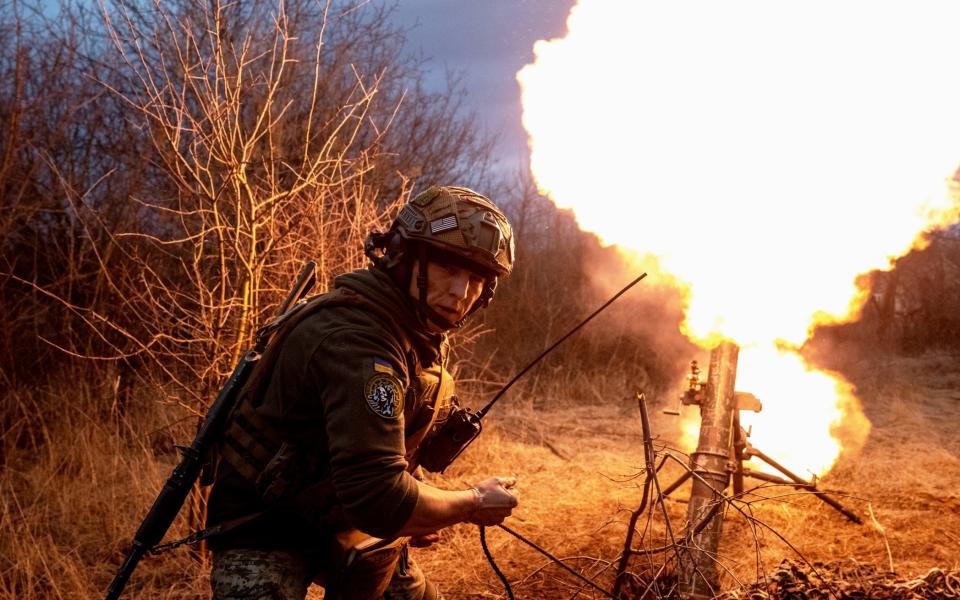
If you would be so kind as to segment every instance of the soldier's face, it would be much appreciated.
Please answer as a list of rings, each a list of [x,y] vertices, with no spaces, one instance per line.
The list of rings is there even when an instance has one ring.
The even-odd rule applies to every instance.
[[[427,262],[427,304],[450,322],[454,323],[464,318],[469,310],[482,294],[485,282],[482,276],[470,270],[456,265],[433,261]],[[416,281],[420,266],[419,261],[415,261],[409,291],[412,297],[416,299],[420,296]]]

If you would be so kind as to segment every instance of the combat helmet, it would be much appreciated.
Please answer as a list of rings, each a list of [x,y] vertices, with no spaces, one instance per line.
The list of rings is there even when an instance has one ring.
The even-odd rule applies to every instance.
[[[433,186],[419,194],[405,205],[386,233],[372,232],[365,241],[365,253],[376,263],[389,270],[404,262],[408,264],[418,257],[423,265],[430,260],[452,260],[484,276],[486,282],[482,295],[467,314],[488,305],[494,294],[498,278],[509,275],[513,268],[515,248],[512,229],[504,213],[488,198],[468,188],[452,186]],[[463,323],[449,323],[426,306],[426,279],[424,268],[418,278],[422,308],[433,318],[452,327],[459,327]],[[377,254],[377,250],[384,250],[383,256]]]

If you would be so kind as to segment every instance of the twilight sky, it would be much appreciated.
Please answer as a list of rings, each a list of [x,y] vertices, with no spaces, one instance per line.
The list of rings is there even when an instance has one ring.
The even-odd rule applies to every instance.
[[[395,16],[399,25],[412,28],[409,34],[409,47],[411,51],[421,50],[428,59],[431,70],[428,80],[441,84],[447,70],[461,73],[464,86],[468,92],[468,108],[476,111],[483,125],[498,138],[495,160],[497,168],[513,171],[520,167],[526,168],[527,159],[526,136],[521,126],[519,87],[514,76],[520,68],[533,60],[533,45],[535,41],[564,35],[566,17],[575,0],[403,0],[398,4]]]

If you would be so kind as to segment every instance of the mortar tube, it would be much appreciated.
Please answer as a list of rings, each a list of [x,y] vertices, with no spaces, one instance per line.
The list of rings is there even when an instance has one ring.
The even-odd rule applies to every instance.
[[[694,474],[686,522],[688,545],[680,554],[678,590],[683,600],[704,600],[714,597],[718,591],[719,579],[716,558],[719,546],[724,512],[715,505],[724,501],[724,493],[729,483],[735,401],[734,394],[739,347],[728,340],[711,351],[706,393],[700,405],[701,418],[700,433],[697,449],[691,456],[691,468]],[[697,532],[690,531],[709,514],[712,509],[714,514],[709,523]]]

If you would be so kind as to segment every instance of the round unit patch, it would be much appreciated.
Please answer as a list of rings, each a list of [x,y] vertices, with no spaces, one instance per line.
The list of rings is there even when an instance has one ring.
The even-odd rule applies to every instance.
[[[403,396],[400,390],[400,385],[396,378],[383,373],[375,373],[367,382],[365,386],[366,401],[371,410],[379,416],[390,419],[398,419],[403,411]]]

